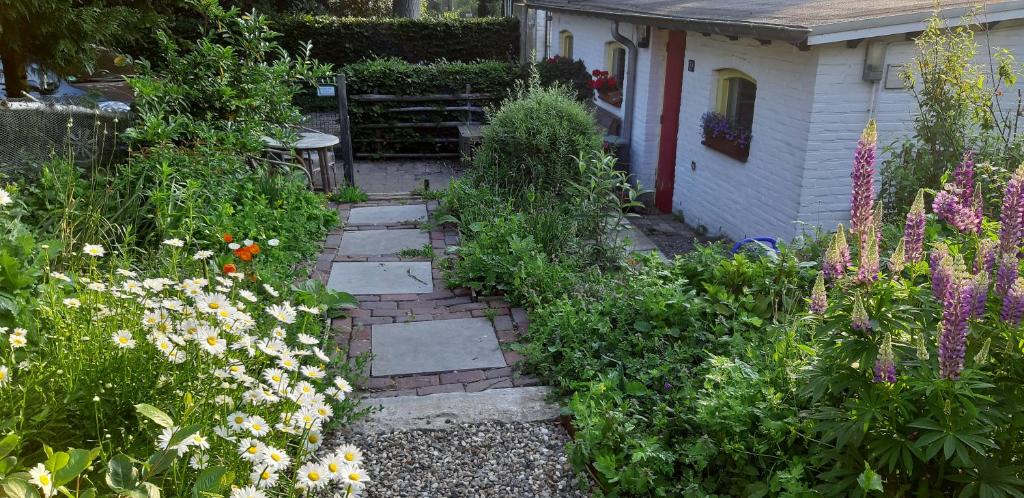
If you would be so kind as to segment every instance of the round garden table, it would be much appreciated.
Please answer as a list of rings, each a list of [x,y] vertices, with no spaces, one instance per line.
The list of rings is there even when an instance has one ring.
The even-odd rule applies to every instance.
[[[300,166],[309,178],[311,187],[315,187],[313,183],[313,174],[319,170],[323,191],[334,192],[335,163],[328,161],[328,151],[340,142],[337,136],[314,131],[304,131],[297,134],[299,139],[292,143],[285,144],[273,138],[264,136],[262,138],[269,151],[280,153],[284,152],[290,153],[296,158]],[[316,158],[315,165],[313,158],[315,154]]]

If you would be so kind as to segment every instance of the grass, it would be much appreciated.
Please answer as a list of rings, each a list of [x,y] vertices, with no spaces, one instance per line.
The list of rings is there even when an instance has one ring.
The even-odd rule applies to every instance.
[[[354,203],[365,202],[369,197],[362,189],[355,185],[345,185],[327,196],[330,201],[341,203]]]
[[[433,259],[434,253],[432,245],[428,243],[417,249],[410,248],[404,249],[398,252],[398,256],[405,258],[420,258]]]

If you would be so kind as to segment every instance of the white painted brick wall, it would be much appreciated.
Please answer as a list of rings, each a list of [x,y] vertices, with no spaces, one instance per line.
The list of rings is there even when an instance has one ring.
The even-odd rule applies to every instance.
[[[799,215],[799,220],[831,230],[839,223],[849,223],[851,168],[857,140],[869,117],[872,85],[861,78],[866,43],[851,49],[840,43],[816,47],[819,58],[814,90],[814,104]],[[884,147],[913,132],[913,121],[917,108],[911,93],[901,89],[886,89],[880,84],[875,111],[880,149],[879,167],[884,156]],[[987,51],[989,42],[994,47],[1008,48],[1019,57],[1024,57],[1024,28],[1018,22],[1000,24],[987,39],[983,33],[976,36],[979,46],[979,63],[988,64]],[[888,45],[885,64],[904,64],[912,59],[915,49],[912,42],[899,40]]]
[[[688,224],[705,226],[710,234],[723,234],[735,240],[762,235],[790,238],[796,233],[795,223],[800,207],[801,185],[811,112],[817,54],[812,51],[800,51],[791,45],[777,42],[764,46],[755,40],[743,39],[732,41],[720,36],[707,37],[690,32],[687,36],[686,59],[695,61],[695,72],[684,71],[673,207],[684,215]],[[750,155],[746,164],[701,145],[700,117],[703,113],[714,110],[717,81],[714,71],[725,67],[740,70],[754,78],[757,86]],[[691,162],[696,163],[696,169],[691,171]]]

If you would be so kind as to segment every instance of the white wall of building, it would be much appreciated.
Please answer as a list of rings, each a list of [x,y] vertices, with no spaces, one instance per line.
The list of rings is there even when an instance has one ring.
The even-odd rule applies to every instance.
[[[803,171],[813,98],[817,54],[812,51],[801,51],[791,45],[777,42],[766,46],[749,39],[730,40],[725,37],[687,33],[686,59],[695,61],[694,72],[684,71],[673,207],[692,226],[704,225],[709,234],[722,234],[736,240],[746,237],[763,235],[790,238],[796,233],[795,221],[799,212]],[[715,110],[717,82],[716,70],[729,68],[742,71],[756,80],[757,86],[750,152],[747,163],[741,162],[702,145],[700,120],[703,113]]]

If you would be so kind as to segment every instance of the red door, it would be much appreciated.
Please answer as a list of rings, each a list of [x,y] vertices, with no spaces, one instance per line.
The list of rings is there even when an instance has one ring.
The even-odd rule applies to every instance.
[[[678,127],[685,56],[686,32],[670,31],[668,40],[662,112],[658,162],[655,185],[655,206],[661,211],[667,213],[672,211],[672,201],[674,185]]]

